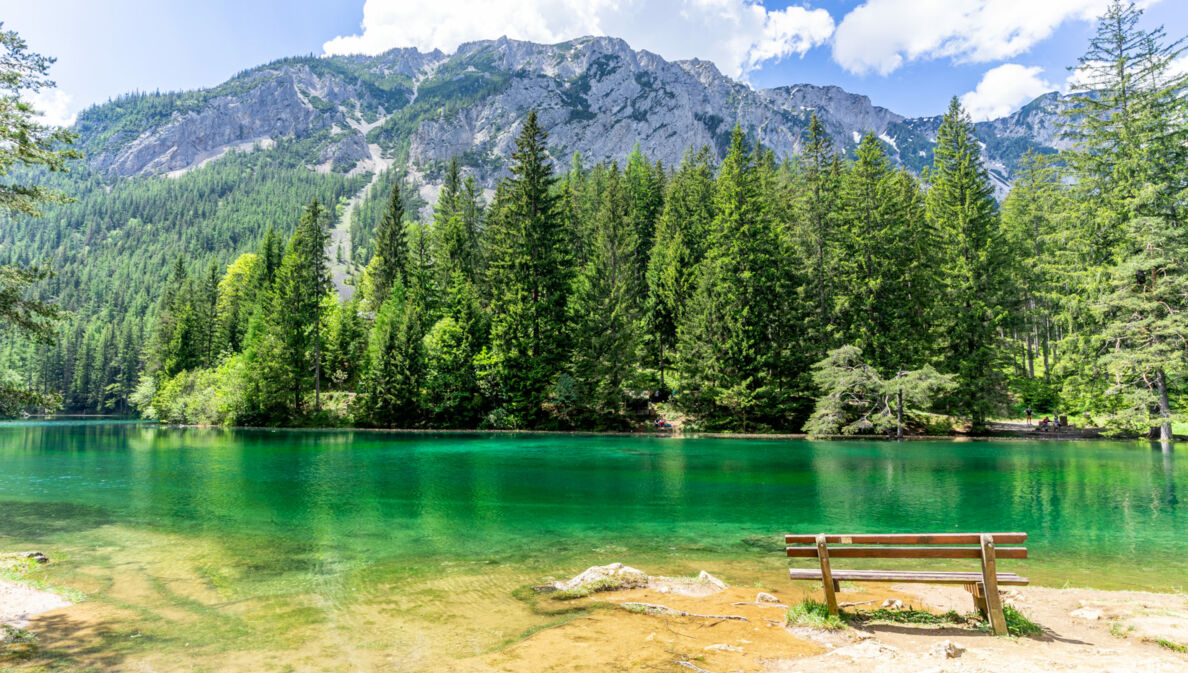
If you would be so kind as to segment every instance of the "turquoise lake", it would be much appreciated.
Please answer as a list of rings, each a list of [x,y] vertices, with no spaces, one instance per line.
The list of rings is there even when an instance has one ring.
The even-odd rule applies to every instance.
[[[290,634],[298,650],[328,626],[395,639],[412,653],[408,671],[433,660],[441,637],[456,654],[476,653],[539,622],[510,595],[516,587],[576,573],[590,565],[619,561],[659,574],[714,570],[729,581],[785,583],[781,533],[1025,531],[1031,559],[1001,564],[1039,584],[1174,590],[1188,585],[1188,515],[1180,496],[1188,487],[1188,457],[1137,442],[988,441],[836,442],[707,438],[685,439],[617,436],[172,429],[142,423],[50,422],[0,424],[0,550],[40,549],[55,558],[44,580],[88,594],[86,619],[134,624],[149,640],[119,646],[122,657],[150,662],[185,645],[217,671],[222,657],[283,646]],[[458,611],[480,608],[495,619],[482,633],[458,636],[457,614],[439,604],[441,595],[453,595]],[[80,651],[63,661],[102,669]],[[181,637],[198,625],[203,635]]]

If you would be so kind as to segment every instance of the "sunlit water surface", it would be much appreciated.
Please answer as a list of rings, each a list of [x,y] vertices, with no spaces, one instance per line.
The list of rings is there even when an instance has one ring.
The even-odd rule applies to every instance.
[[[132,665],[157,670],[434,670],[442,662],[486,652],[547,621],[511,595],[515,588],[573,574],[590,565],[621,561],[656,574],[694,573],[704,568],[738,584],[787,585],[780,535],[785,532],[918,532],[1015,530],[1028,532],[1031,559],[1000,564],[1041,584],[1170,590],[1188,585],[1188,520],[1179,493],[1188,487],[1188,458],[1141,443],[1028,441],[827,442],[550,435],[442,434],[333,431],[234,431],[161,428],[148,423],[0,424],[0,550],[40,549],[56,559],[45,578],[56,585],[88,592],[86,603],[37,623],[48,635],[39,656],[10,665],[69,670],[112,670]]]

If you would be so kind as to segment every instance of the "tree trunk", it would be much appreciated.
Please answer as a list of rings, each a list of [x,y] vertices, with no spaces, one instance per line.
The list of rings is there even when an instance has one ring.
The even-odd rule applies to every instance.
[[[897,392],[897,441],[902,443],[903,437],[903,394],[902,389]]]
[[[321,363],[320,342],[320,306],[315,309],[315,330],[314,334],[315,346],[315,411],[320,411],[320,367]]]
[[[1044,321],[1045,330],[1044,331],[1044,337],[1042,345],[1044,376],[1045,380],[1049,378],[1049,349],[1051,326],[1049,319],[1045,316]]]
[[[1161,419],[1160,432],[1160,440],[1169,442],[1173,439],[1171,423],[1171,414],[1165,372],[1161,369],[1157,371],[1155,379],[1156,383],[1156,387],[1159,397],[1159,414]]]

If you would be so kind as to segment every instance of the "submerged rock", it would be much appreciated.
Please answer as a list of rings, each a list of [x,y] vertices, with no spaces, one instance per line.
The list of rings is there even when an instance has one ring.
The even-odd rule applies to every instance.
[[[706,571],[702,570],[698,576],[698,581],[709,585],[718,589],[726,589],[728,585],[723,582]]]
[[[764,592],[758,592],[756,596],[755,602],[760,603],[778,603],[781,601],[777,597],[770,593]]]
[[[883,602],[881,607],[885,609],[896,610],[900,610],[904,608],[904,604],[898,599],[888,599]]]
[[[28,552],[19,552],[14,555],[16,558],[31,559],[40,564],[44,564],[49,562],[49,558],[43,553],[39,551],[30,551]]]

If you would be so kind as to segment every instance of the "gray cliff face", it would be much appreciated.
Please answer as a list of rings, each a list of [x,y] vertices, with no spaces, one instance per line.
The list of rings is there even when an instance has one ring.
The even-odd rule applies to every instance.
[[[120,101],[84,112],[78,126],[92,166],[113,176],[179,174],[232,149],[257,150],[284,140],[306,140],[304,160],[311,168],[344,172],[407,161],[415,177],[431,184],[444,164],[455,156],[487,188],[504,175],[519,124],[530,109],[537,110],[555,160],[563,166],[576,151],[588,162],[624,160],[637,143],[650,158],[674,166],[688,149],[708,145],[720,158],[735,124],[781,157],[797,154],[811,114],[819,115],[840,151],[851,151],[867,131],[881,138],[893,160],[917,171],[930,162],[938,118],[908,119],[839,88],[802,84],[758,91],[722,75],[712,63],[696,60],[671,62],[614,38],[596,37],[549,45],[502,39],[462,44],[453,55],[399,48],[377,56],[288,59],[251,70],[212,90],[175,95],[153,109],[170,111],[133,124],[120,115]],[[1029,148],[1047,152],[1060,147],[1059,97],[1053,92],[1007,117],[977,125],[987,166],[1002,190],[1008,188],[1020,156]]]

